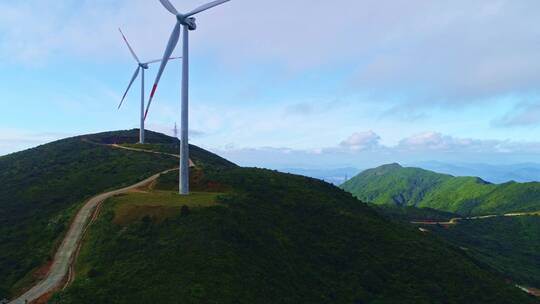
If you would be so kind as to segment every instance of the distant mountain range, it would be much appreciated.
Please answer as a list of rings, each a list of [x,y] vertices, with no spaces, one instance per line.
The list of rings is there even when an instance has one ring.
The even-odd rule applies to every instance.
[[[424,161],[426,162],[406,163],[406,167],[415,167],[440,173],[456,176],[474,176],[479,177],[488,182],[498,184],[512,181],[521,182],[529,182],[540,181],[540,164],[536,163],[528,163],[499,165],[476,163],[456,163],[454,164],[436,161]],[[323,168],[303,168],[299,166],[297,167],[277,168],[278,171],[302,175],[320,179],[334,184],[339,185],[362,171],[362,169],[351,167],[333,168],[329,169]]]
[[[344,167],[346,168],[324,169],[317,169],[295,168],[286,168],[278,169],[278,171],[306,176],[323,180],[332,184],[339,185],[345,182],[345,181],[361,172],[361,169],[350,167]]]
[[[529,163],[502,165],[497,165],[473,163],[450,164],[448,163],[433,161],[426,162],[411,163],[410,166],[422,168],[424,169],[456,176],[477,176],[487,181],[494,183],[503,183],[511,181],[522,182],[540,181],[540,164],[534,163]]]
[[[397,164],[390,164],[367,170],[344,183],[341,187],[361,200],[377,204],[393,204],[401,206],[407,206],[426,207],[444,211],[453,212],[463,215],[535,211],[540,210],[540,183],[533,182],[529,183],[510,182],[502,184],[496,184],[490,183],[478,177],[456,177],[449,175],[412,167],[407,168]]]

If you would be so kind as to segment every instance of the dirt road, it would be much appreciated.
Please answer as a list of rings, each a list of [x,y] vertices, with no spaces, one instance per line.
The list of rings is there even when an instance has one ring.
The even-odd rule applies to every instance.
[[[162,152],[155,151],[142,149],[135,148],[123,146],[115,144],[112,144],[111,147],[116,148],[133,151],[149,153],[157,154],[166,155],[178,158],[180,158],[181,157],[177,154],[174,154]],[[189,165],[190,167],[194,167],[196,165],[191,161],[193,160],[189,159]]]
[[[411,221],[412,224],[425,225],[457,225],[460,221],[471,220],[478,220],[490,218],[501,217],[507,217],[530,216],[540,216],[540,210],[535,212],[529,212],[511,213],[500,215],[487,215],[481,216],[467,217],[453,218],[448,221],[435,221],[429,220],[415,221]]]
[[[120,189],[100,194],[95,196],[88,200],[78,212],[58,250],[55,255],[52,265],[45,279],[16,299],[9,303],[18,304],[30,303],[45,294],[52,291],[61,286],[67,275],[71,264],[74,259],[75,253],[82,238],[84,231],[96,208],[105,200],[111,197],[128,192],[132,190],[149,184],[156,180],[161,175],[176,169],[171,169],[157,174],[145,180],[130,186]]]

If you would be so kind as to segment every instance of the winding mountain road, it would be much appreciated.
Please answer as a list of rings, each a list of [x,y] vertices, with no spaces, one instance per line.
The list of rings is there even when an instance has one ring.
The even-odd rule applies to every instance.
[[[130,147],[128,147],[116,144],[112,144],[108,146],[110,146],[114,148],[122,149],[132,151],[142,152],[156,154],[171,156],[174,157],[179,158],[181,157],[177,154],[175,154],[169,153],[156,151],[141,149]],[[189,165],[190,167],[194,167],[195,165],[191,159],[189,159]]]
[[[487,215],[481,216],[467,217],[453,218],[448,221],[433,221],[429,220],[419,221],[411,221],[412,224],[425,225],[455,225],[459,223],[459,221],[472,220],[479,220],[491,218],[502,217],[508,217],[531,216],[540,216],[540,210],[535,212],[528,212],[510,213],[499,215]]]
[[[85,230],[89,222],[102,202],[111,197],[128,192],[140,187],[148,185],[164,174],[177,169],[171,169],[161,172],[133,185],[120,189],[111,191],[97,195],[89,199],[78,212],[73,221],[62,243],[56,253],[51,267],[45,279],[43,280],[19,297],[8,303],[12,304],[20,304],[29,303],[60,287],[68,275],[69,269],[74,259],[78,247],[82,239]]]

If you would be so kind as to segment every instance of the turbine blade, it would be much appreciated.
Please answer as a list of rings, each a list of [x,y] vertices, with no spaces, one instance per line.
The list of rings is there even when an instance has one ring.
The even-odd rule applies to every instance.
[[[211,8],[222,4],[231,0],[217,0],[201,6],[193,10],[187,14],[186,13],[185,17],[189,17]]]
[[[164,59],[155,59],[157,60],[153,60],[145,63],[146,64],[151,64],[159,62],[160,62]],[[183,58],[181,57],[170,57],[169,60],[173,60]]]
[[[126,90],[118,107],[119,110],[124,101],[126,96],[132,85],[136,79],[140,71],[140,67],[138,66],[128,86]]]
[[[148,103],[146,109],[144,117],[145,121],[151,104],[155,94],[156,90],[165,68],[180,38],[180,34],[181,24],[177,22],[171,34],[168,44],[164,53],[163,58],[161,61],[161,65],[157,74]]]
[[[170,0],[160,0],[161,4],[170,12],[175,15],[178,15],[178,11],[176,9],[169,1]]]
[[[138,63],[140,63],[140,61],[139,59],[132,48],[124,34],[120,28],[119,29],[119,30],[124,40],[132,55],[137,62]]]

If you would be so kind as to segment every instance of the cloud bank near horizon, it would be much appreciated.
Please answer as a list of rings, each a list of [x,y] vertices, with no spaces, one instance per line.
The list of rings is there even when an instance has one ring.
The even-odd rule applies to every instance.
[[[251,166],[260,166],[272,168],[286,168],[291,167],[320,168],[351,167],[365,168],[393,162],[408,163],[427,161],[443,161],[453,163],[473,162],[491,164],[507,164],[529,162],[537,162],[537,156],[540,152],[540,141],[530,142],[473,139],[469,138],[459,138],[435,132],[427,132],[413,135],[403,138],[397,145],[389,146],[381,144],[381,137],[371,130],[364,132],[356,132],[334,147],[329,147],[305,150],[297,149],[268,147],[254,148],[239,148],[232,147],[214,150],[220,154],[242,165]]]
[[[515,141],[486,140],[467,138],[459,138],[435,132],[426,132],[405,137],[398,144],[391,146],[381,144],[382,137],[371,131],[355,132],[334,146],[309,149],[296,149],[281,147],[265,147],[241,148],[230,145],[218,148],[212,147],[205,147],[210,150],[240,165],[271,168],[326,168],[349,167],[366,168],[394,162],[409,163],[427,161],[441,161],[453,163],[473,162],[491,164],[508,164],[530,162],[537,162],[537,156],[540,152],[540,141],[523,142]],[[3,134],[8,134],[0,137],[0,155],[25,149],[70,136],[73,134],[51,134],[45,133],[25,134],[15,133],[9,130],[3,130]],[[172,136],[173,131],[165,126],[153,126],[156,130]],[[205,135],[196,131],[191,134],[196,141]]]

